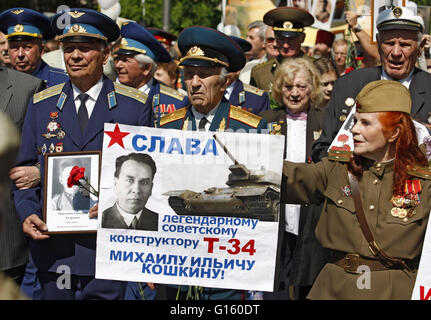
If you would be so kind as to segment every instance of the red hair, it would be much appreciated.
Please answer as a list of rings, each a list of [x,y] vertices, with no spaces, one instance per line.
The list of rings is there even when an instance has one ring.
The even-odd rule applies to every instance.
[[[387,137],[391,136],[396,129],[399,129],[398,137],[396,139],[393,143],[392,147],[395,153],[394,168],[393,194],[395,195],[404,194],[404,189],[405,181],[410,178],[407,167],[415,165],[428,166],[428,162],[425,155],[418,146],[418,142],[415,127],[411,118],[409,115],[403,112],[380,112],[379,117],[379,122],[381,123],[383,135]],[[367,159],[359,156],[354,156],[349,164],[349,170],[356,176],[361,177],[363,172],[363,165]]]

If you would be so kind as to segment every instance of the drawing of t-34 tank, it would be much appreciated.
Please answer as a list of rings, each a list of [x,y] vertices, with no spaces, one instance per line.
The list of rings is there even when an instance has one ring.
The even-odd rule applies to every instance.
[[[262,221],[278,221],[281,175],[274,172],[267,170],[263,167],[259,170],[250,170],[242,164],[237,161],[215,135],[212,135],[215,139],[234,163],[229,168],[230,172],[226,184],[230,187],[222,188],[212,187],[207,189],[202,192],[197,192],[190,190],[180,190],[170,191],[164,194],[168,197],[168,201],[171,208],[179,215],[240,217],[243,218],[258,219]]]

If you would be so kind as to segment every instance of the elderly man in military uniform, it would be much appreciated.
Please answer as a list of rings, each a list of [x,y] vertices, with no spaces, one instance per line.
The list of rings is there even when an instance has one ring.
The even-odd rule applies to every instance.
[[[185,78],[190,105],[185,108],[178,110],[163,117],[157,122],[157,127],[174,129],[211,131],[242,130],[255,130],[259,132],[267,126],[266,120],[231,104],[223,97],[228,83],[228,72],[238,72],[245,64],[245,57],[240,46],[228,36],[211,28],[197,26],[187,28],[180,33],[178,40],[178,44],[183,57],[180,64],[184,66]],[[244,295],[243,291],[208,288],[204,287],[199,299],[241,299]],[[166,293],[166,298],[175,299],[179,287],[169,285],[160,287],[159,294]],[[180,286],[180,299],[185,299],[187,292],[187,286]]]
[[[409,89],[412,100],[411,116],[416,120],[429,124],[431,123],[431,75],[415,67],[416,61],[424,49],[425,41],[422,37],[424,26],[422,18],[415,15],[411,9],[406,7],[396,7],[382,11],[377,17],[377,40],[381,63],[381,66],[359,69],[355,70],[340,78],[336,82],[328,105],[325,111],[323,131],[320,137],[313,145],[312,158],[316,162],[327,155],[327,150],[339,130],[342,126],[354,104],[354,100],[359,91],[368,83],[375,80],[397,80]]]
[[[30,74],[45,81],[48,87],[68,81],[68,77],[65,71],[60,69],[54,68],[45,63],[41,58],[44,50],[44,46],[43,41],[48,40],[54,37],[54,33],[51,28],[50,21],[46,16],[36,11],[25,8],[13,8],[5,11],[0,14],[0,27],[2,32],[5,33],[8,40],[11,65],[15,70]]]
[[[313,24],[314,20],[313,16],[306,11],[302,9],[291,7],[280,7],[269,11],[264,15],[263,20],[266,24],[273,27],[279,54],[278,56],[254,67],[251,72],[250,84],[266,91],[270,91],[275,72],[278,66],[282,63],[284,59],[294,57],[301,57],[305,53],[300,49],[305,37],[304,28]]]
[[[241,70],[236,72],[230,72],[228,76],[230,83],[225,92],[225,98],[233,105],[238,106],[254,114],[260,114],[258,113],[269,109],[269,96],[265,91],[242,82],[239,78]],[[244,53],[251,49],[251,45],[248,41],[234,36],[230,36],[242,49]]]
[[[122,38],[120,46],[114,53],[114,60],[119,82],[137,89],[148,95],[147,109],[153,110],[156,120],[163,115],[181,108],[187,105],[188,101],[186,96],[162,83],[158,82],[154,77],[158,62],[170,62],[171,58],[169,53],[155,37],[143,27],[133,22],[124,23],[121,29],[121,34]]]
[[[120,35],[119,29],[116,23],[105,15],[89,9],[72,9],[68,11],[62,11],[53,17],[52,26],[59,38],[63,49],[66,68],[70,78],[68,82],[54,86],[34,95],[28,109],[23,129],[23,138],[17,161],[19,165],[33,165],[39,162],[42,178],[45,172],[44,155],[48,152],[74,152],[94,150],[101,150],[104,136],[104,123],[119,123],[133,125],[151,126],[153,122],[152,112],[144,107],[148,97],[136,89],[114,83],[103,75],[103,66],[110,54],[108,44],[116,40]],[[42,288],[42,299],[123,299],[126,282],[95,279],[95,256],[96,234],[46,235],[46,225],[42,220],[44,180],[40,186],[27,189],[14,191],[15,203],[24,232],[30,237],[30,248],[38,273]],[[61,266],[68,266],[70,270],[70,286],[62,289],[57,284]],[[64,19],[65,14],[71,23],[62,28],[58,28],[57,20]]]

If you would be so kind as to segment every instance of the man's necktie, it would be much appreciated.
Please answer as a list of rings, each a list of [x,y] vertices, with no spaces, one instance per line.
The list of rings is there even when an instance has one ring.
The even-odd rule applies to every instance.
[[[84,132],[87,125],[89,119],[88,115],[88,111],[87,108],[85,104],[90,95],[83,93],[79,95],[78,94],[78,99],[79,99],[81,103],[78,110],[78,118],[82,134]]]
[[[201,131],[205,131],[205,126],[208,122],[208,121],[204,116],[199,122],[198,126],[198,130]]]
[[[136,217],[137,216],[135,216],[132,221],[132,223],[131,223],[129,228],[132,229],[137,229],[138,221]]]

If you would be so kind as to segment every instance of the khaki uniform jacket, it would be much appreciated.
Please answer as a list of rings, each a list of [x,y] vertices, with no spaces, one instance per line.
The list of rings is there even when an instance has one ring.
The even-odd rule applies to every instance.
[[[323,247],[347,253],[357,253],[364,257],[373,258],[355,215],[355,208],[353,198],[349,193],[349,185],[347,164],[329,160],[325,157],[321,162],[314,164],[291,163],[285,160],[283,170],[282,203],[317,203],[323,200],[323,210],[316,229],[316,235]],[[374,163],[364,170],[363,177],[359,180],[359,185],[363,207],[369,226],[377,244],[390,256],[408,260],[416,258],[420,256],[431,207],[430,203],[431,181],[419,178],[422,189],[419,195],[420,203],[416,208],[416,213],[411,218],[403,219],[391,215],[392,203],[393,161],[385,163]],[[327,263],[317,278],[307,298],[317,299],[410,299],[417,273],[411,273],[403,270],[371,271],[370,289],[360,289],[357,285],[357,279],[362,275],[346,273],[342,267]]]

